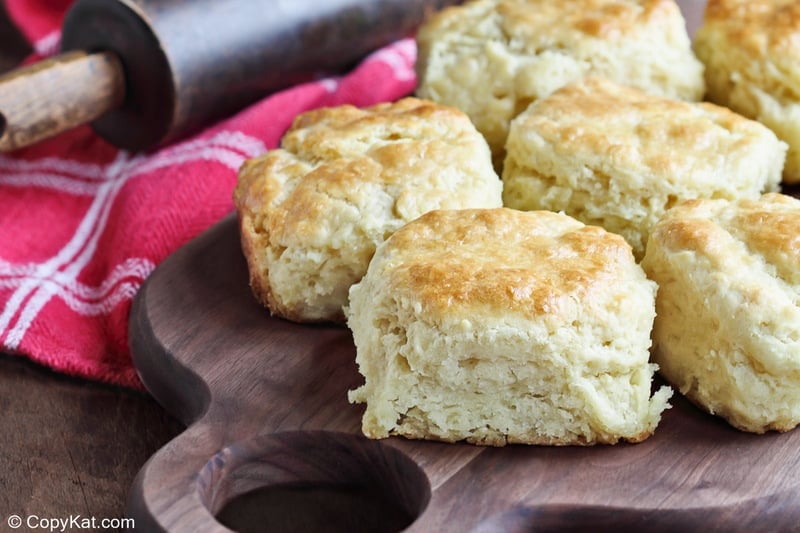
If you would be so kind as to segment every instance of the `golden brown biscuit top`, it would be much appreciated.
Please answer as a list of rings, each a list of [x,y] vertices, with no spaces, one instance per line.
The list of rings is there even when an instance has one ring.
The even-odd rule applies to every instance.
[[[500,30],[513,49],[524,49],[529,52],[538,52],[540,47],[557,47],[588,39],[614,40],[624,35],[641,31],[663,22],[668,26],[674,26],[675,21],[682,21],[680,10],[674,0],[480,0],[466,5],[447,8],[433,17],[422,30],[425,35],[431,35],[477,22],[486,17],[495,16]]]
[[[424,153],[410,154],[398,149],[397,140],[423,140],[438,139],[454,145],[474,135],[474,130],[467,116],[454,108],[428,101],[410,97],[394,102],[386,102],[366,108],[359,108],[349,105],[312,110],[298,116],[282,139],[281,148],[309,162],[347,158],[363,158],[365,153],[377,160],[400,165],[411,155],[423,157]]]
[[[427,316],[474,316],[469,309],[480,308],[488,316],[506,316],[510,314],[535,319],[544,314],[558,316],[593,294],[607,291],[620,281],[638,279],[630,246],[621,237],[594,226],[587,226],[568,216],[548,211],[518,211],[506,208],[479,210],[439,210],[428,213],[397,231],[388,241],[380,257],[383,278],[391,280],[393,293],[410,295],[425,306]]]
[[[745,49],[752,58],[767,58],[779,65],[785,63],[797,65],[800,49],[800,4],[794,0],[709,0],[706,6],[704,27],[699,31],[706,31],[710,28],[725,35],[726,39],[737,47]]]
[[[746,119],[722,107],[706,103],[689,103],[648,94],[636,89],[619,85],[602,78],[589,77],[580,82],[568,85],[532,105],[526,112],[516,118],[512,126],[522,138],[533,132],[558,151],[583,159],[603,156],[611,165],[649,174],[654,171],[670,180],[694,180],[697,175],[715,176],[721,156],[758,142],[770,133],[760,124]]]
[[[234,197],[239,213],[253,218],[255,227],[265,227],[273,244],[286,246],[294,242],[302,242],[310,246],[329,245],[339,249],[346,235],[337,236],[345,226],[370,224],[362,218],[368,207],[373,211],[382,209],[398,220],[410,220],[432,208],[476,204],[475,197],[483,193],[492,178],[499,181],[491,167],[488,146],[464,113],[454,108],[415,98],[406,98],[392,103],[385,103],[362,109],[349,105],[313,110],[298,116],[283,138],[280,148],[248,161],[242,167]]]
[[[656,237],[669,249],[675,251],[688,250],[709,258],[721,273],[726,271],[726,262],[742,255],[733,250],[737,242],[743,243],[750,255],[763,257],[765,268],[773,270],[775,276],[795,286],[800,284],[800,200],[779,193],[766,193],[758,200],[742,200],[732,203],[722,200],[689,200],[668,211],[656,227]]]
[[[576,31],[595,38],[611,39],[647,26],[652,22],[664,18],[670,19],[681,12],[673,0],[562,0],[558,1],[538,0],[512,1],[506,0],[498,3],[498,8],[504,27],[510,35],[523,36],[529,39],[549,34],[557,41],[560,33]]]

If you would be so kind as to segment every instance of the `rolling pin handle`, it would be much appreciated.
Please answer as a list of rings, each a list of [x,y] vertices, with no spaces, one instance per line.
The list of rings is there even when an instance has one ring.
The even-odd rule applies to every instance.
[[[69,52],[19,69],[0,78],[0,153],[24,147],[95,119],[121,105],[125,97],[125,77],[121,61],[111,52],[98,53]]]

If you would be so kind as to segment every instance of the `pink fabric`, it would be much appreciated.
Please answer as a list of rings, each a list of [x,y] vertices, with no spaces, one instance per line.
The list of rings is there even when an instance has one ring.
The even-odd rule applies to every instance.
[[[0,156],[0,352],[19,354],[65,374],[140,389],[128,348],[127,323],[131,301],[148,274],[168,255],[233,210],[231,197],[240,163],[278,145],[280,137],[297,113],[316,107],[350,103],[361,106],[396,99],[412,91],[416,81],[413,69],[416,52],[413,40],[407,38],[375,52],[345,76],[314,81],[272,95],[191,138],[150,154],[134,154],[116,149],[94,135],[87,125],[35,146]],[[58,25],[69,2],[53,0],[6,0],[9,12],[40,54],[57,51]]]

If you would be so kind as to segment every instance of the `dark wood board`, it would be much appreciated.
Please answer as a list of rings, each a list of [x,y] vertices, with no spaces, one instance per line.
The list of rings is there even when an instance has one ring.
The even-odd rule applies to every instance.
[[[129,494],[128,512],[142,530],[213,531],[302,530],[311,508],[324,515],[313,529],[337,530],[336,517],[328,516],[321,502],[348,502],[348,521],[340,530],[478,531],[619,530],[656,531],[797,531],[800,523],[800,431],[754,435],[740,432],[675,396],[654,436],[642,443],[587,447],[542,447],[517,445],[495,448],[391,438],[375,442],[360,435],[361,406],[348,404],[345,392],[362,382],[354,361],[355,351],[349,331],[344,327],[298,325],[271,316],[252,299],[234,217],[230,216],[163,262],[145,283],[133,305],[130,328],[133,359],[147,388],[169,412],[188,425],[188,429],[154,455],[141,470]]]

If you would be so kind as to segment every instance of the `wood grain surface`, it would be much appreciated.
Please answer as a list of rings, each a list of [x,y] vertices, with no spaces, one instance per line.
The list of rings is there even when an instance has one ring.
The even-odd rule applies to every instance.
[[[125,80],[121,63],[114,54],[107,52],[91,54],[75,51],[37,62],[0,77],[0,151],[10,151],[27,146],[67,130],[92,121],[122,104],[125,94]]]
[[[7,532],[6,519],[9,515],[67,518],[71,515],[102,518],[116,518],[124,516],[126,496],[137,472],[148,458],[184,429],[180,423],[166,413],[154,400],[143,393],[89,382],[57,374],[16,356],[0,355],[0,503],[0,532]]]
[[[787,531],[800,525],[800,431],[755,435],[742,433],[676,397],[653,437],[640,444],[587,447],[512,446],[491,448],[391,438],[373,442],[360,435],[361,406],[347,404],[346,391],[362,382],[354,362],[355,350],[348,330],[341,327],[305,326],[270,317],[251,297],[234,218],[229,217],[159,265],[137,296],[130,321],[134,361],[146,386],[169,411],[190,427],[145,464],[131,490],[128,512],[143,528],[172,531],[252,531],[282,522],[293,524],[310,513],[286,504],[286,493],[307,503],[322,494],[344,495],[358,512],[355,523],[373,526],[376,513],[383,531],[530,531],[603,529],[741,531]],[[351,531],[327,516],[324,529]],[[268,503],[281,492],[280,506]]]

